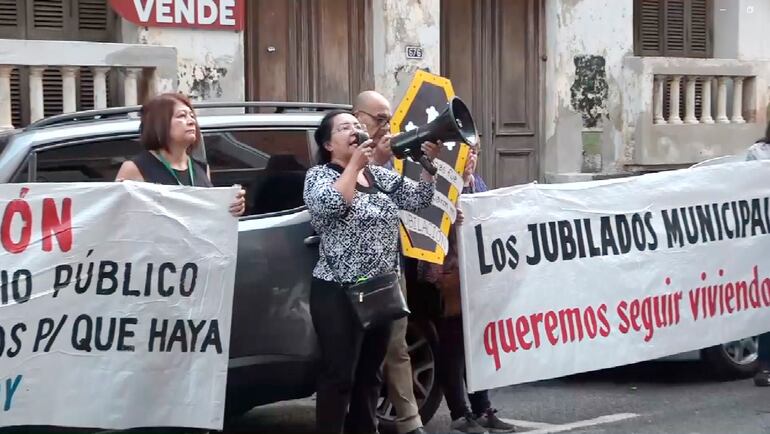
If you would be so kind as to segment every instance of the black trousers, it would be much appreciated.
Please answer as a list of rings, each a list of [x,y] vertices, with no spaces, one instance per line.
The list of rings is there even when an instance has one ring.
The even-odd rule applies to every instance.
[[[450,414],[452,421],[464,416],[471,411],[478,416],[492,407],[486,390],[480,391],[467,395],[471,406],[470,411],[466,403],[464,343],[463,339],[462,320],[461,316],[450,317],[438,319],[437,330],[439,337],[439,356],[437,362],[439,379]]]
[[[361,434],[377,433],[377,423],[376,408],[382,384],[382,375],[381,368],[390,338],[391,323],[364,331],[356,322],[355,315],[343,290],[335,283],[313,279],[310,298],[310,311],[320,347],[322,360],[316,399],[316,423],[318,432],[325,434],[338,434],[345,430],[350,433]]]

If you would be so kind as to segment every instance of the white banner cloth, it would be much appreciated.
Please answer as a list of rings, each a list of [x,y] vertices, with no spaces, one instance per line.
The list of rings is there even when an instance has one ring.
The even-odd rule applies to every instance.
[[[237,243],[237,221],[227,210],[238,189],[170,187],[144,183],[127,182],[88,184],[0,184],[0,402],[0,426],[25,425],[47,425],[117,429],[146,426],[177,426],[221,429],[223,421]]]
[[[552,185],[532,184],[461,196],[460,208],[466,217],[459,234],[462,304],[469,389],[480,390],[622,365],[706,347],[770,331],[770,162],[748,162],[689,169],[614,180]]]

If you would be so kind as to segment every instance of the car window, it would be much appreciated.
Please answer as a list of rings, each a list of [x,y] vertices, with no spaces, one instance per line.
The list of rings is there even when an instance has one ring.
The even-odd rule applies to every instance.
[[[305,173],[313,160],[312,149],[312,131],[306,129],[288,130],[257,130],[203,131],[205,155],[210,168],[212,183],[216,186],[242,185],[247,191],[247,206],[246,215],[270,213],[296,208],[303,205],[302,194]],[[113,181],[122,163],[141,152],[142,148],[136,137],[68,144],[38,151],[36,157],[36,182],[88,182]],[[17,182],[25,182],[27,177],[25,171],[19,173]]]
[[[35,182],[113,182],[122,163],[140,152],[142,148],[136,138],[115,138],[106,140],[69,144],[37,152],[36,173]]]
[[[310,134],[307,129],[299,130],[245,130],[204,132],[203,136],[213,184],[219,186],[241,185],[246,189],[247,208],[246,215],[270,213],[296,208],[303,205],[302,195],[305,174],[311,162],[311,144],[309,140]]]
[[[29,168],[29,156],[24,160],[23,164],[18,167],[15,173],[11,179],[10,178],[10,183],[24,183],[29,182],[29,174],[28,176]]]

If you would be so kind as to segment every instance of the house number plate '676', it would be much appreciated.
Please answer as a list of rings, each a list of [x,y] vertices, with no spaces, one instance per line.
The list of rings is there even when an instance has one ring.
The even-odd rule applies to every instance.
[[[423,57],[423,48],[420,46],[407,46],[406,49],[406,58],[409,59],[422,59]]]

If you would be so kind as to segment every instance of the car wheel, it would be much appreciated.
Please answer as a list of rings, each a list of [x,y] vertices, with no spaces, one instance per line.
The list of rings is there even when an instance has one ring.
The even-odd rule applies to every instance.
[[[406,339],[411,360],[414,391],[415,396],[423,424],[427,424],[440,406],[443,397],[438,381],[436,366],[436,359],[438,352],[438,337],[434,326],[430,321],[410,320],[407,327]],[[387,397],[387,389],[384,385],[377,411],[381,432],[396,432],[396,415],[394,406]]]
[[[719,345],[702,350],[703,359],[715,373],[721,376],[730,378],[741,377],[748,377],[754,374],[758,368],[758,337],[755,336]]]

